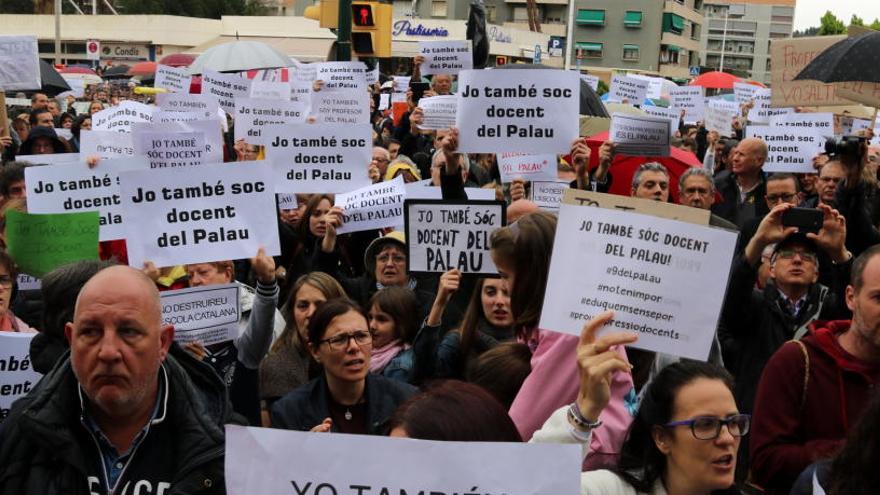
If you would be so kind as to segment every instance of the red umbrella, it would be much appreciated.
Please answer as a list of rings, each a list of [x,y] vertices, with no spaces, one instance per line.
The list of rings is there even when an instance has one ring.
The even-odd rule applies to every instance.
[[[93,69],[82,67],[74,66],[67,67],[58,70],[59,73],[66,74],[82,74],[97,75]]]
[[[630,196],[632,179],[639,166],[648,162],[658,162],[665,166],[670,175],[670,201],[678,203],[678,185],[679,177],[687,170],[692,167],[702,167],[702,164],[693,153],[684,151],[674,147],[670,147],[671,156],[665,157],[648,157],[640,156],[616,155],[609,170],[612,176],[612,181],[608,193],[626,196]],[[604,132],[587,138],[587,143],[591,150],[590,166],[591,170],[598,166],[599,154],[599,148],[608,138],[609,132]]]
[[[195,60],[195,56],[193,55],[178,53],[174,54],[168,55],[159,60],[159,64],[165,65],[173,67],[188,67]]]
[[[139,62],[135,64],[129,69],[127,74],[132,76],[141,75],[152,75],[156,73],[157,62]]]
[[[724,72],[712,71],[703,74],[697,77],[690,82],[689,85],[700,86],[710,89],[732,89],[735,82],[744,82],[741,78]]]

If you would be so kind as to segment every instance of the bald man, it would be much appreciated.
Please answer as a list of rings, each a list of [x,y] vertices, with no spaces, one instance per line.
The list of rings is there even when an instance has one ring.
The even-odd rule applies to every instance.
[[[768,152],[767,145],[760,138],[747,138],[740,142],[731,153],[731,170],[720,172],[715,178],[716,189],[723,199],[712,206],[713,213],[735,224],[742,228],[747,221],[756,217],[762,217],[768,213],[769,209],[764,199],[767,194],[765,176],[762,167],[767,158]]]
[[[101,270],[84,285],[77,298],[73,321],[64,327],[71,351],[27,396],[16,402],[0,431],[0,489],[3,493],[36,494],[58,493],[61,487],[74,493],[106,494],[113,493],[167,494],[174,493],[225,493],[223,469],[224,424],[239,421],[233,417],[223,383],[211,369],[196,361],[173,343],[174,327],[163,323],[159,295],[152,281],[139,271],[125,266],[114,266]]]

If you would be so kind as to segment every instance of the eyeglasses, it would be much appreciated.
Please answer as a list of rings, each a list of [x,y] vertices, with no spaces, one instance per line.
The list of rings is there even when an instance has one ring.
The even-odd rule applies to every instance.
[[[687,188],[682,191],[685,196],[695,196],[693,195],[706,196],[711,194],[711,190],[704,188],[693,187],[691,188]]]
[[[347,347],[350,340],[354,339],[355,343],[360,346],[365,346],[372,343],[373,336],[371,332],[367,331],[354,331],[354,332],[339,334],[333,337],[319,341],[319,345],[325,343],[327,344],[330,350],[337,351],[343,350]]]
[[[788,260],[794,259],[795,255],[800,256],[801,260],[806,262],[817,263],[817,257],[815,253],[790,249],[783,249],[776,252],[776,257]]]
[[[765,197],[768,203],[787,202],[792,201],[798,195],[794,193],[782,193],[784,194],[766,195]]]
[[[386,254],[384,255],[379,255],[376,259],[378,263],[385,264],[389,262],[389,261],[395,264],[404,264],[406,261],[406,257],[398,255],[393,256]]]
[[[723,419],[709,416],[695,418],[688,420],[672,422],[665,424],[664,427],[689,426],[695,439],[704,440],[712,440],[719,437],[722,425],[726,425],[729,432],[732,436],[741,437],[747,434],[750,428],[750,415],[746,414],[736,414]]]

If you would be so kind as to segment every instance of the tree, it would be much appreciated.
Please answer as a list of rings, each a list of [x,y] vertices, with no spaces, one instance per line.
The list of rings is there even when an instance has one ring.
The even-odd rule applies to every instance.
[[[859,17],[855,14],[853,14],[851,18],[850,25],[861,26],[865,26],[863,19]]]
[[[820,27],[818,33],[819,36],[844,34],[847,32],[846,25],[829,10],[825,14],[820,20]]]
[[[874,30],[880,30],[880,19],[875,18],[875,19],[873,22],[869,27]]]

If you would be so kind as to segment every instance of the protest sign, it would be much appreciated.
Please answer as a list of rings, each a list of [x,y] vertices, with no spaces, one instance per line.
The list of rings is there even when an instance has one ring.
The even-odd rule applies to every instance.
[[[734,115],[735,116],[740,116],[742,108],[740,106],[737,102],[721,97],[712,97],[707,99],[707,107],[721,110]]]
[[[533,181],[531,184],[531,200],[541,208],[549,211],[556,212],[560,207],[563,195],[570,186],[569,182],[565,181]]]
[[[220,107],[217,98],[213,96],[205,94],[187,94],[159,93],[156,98],[158,108],[167,112],[197,112],[203,115],[202,119],[210,120],[216,118]]]
[[[205,134],[201,132],[152,132],[144,131],[136,133],[134,141],[136,154],[148,158],[151,169],[198,166],[206,162],[205,143]]]
[[[56,129],[55,128],[56,135],[69,141],[73,138],[72,132],[71,129],[60,128]]]
[[[454,95],[441,95],[439,96],[429,97],[420,99],[418,106],[423,110],[424,115],[423,122],[418,128],[428,130],[445,130],[456,125],[456,114],[458,103],[458,97]]]
[[[581,206],[587,206],[636,212],[657,217],[693,223],[699,225],[710,225],[711,213],[707,210],[684,206],[672,203],[660,202],[652,200],[614,194],[609,194],[583,190],[571,189],[566,189],[563,196],[563,203]]]
[[[838,98],[849,100],[860,103],[864,105],[876,108],[880,106],[880,84],[871,82],[848,82],[840,82],[832,83],[835,93]]]
[[[550,154],[537,154],[515,153],[498,153],[496,156],[502,183],[510,183],[513,179],[520,178],[527,180],[555,180],[558,176],[557,163],[557,156]]]
[[[316,434],[307,432],[228,425],[226,429],[226,490],[229,495],[331,495],[417,495],[474,494],[543,495],[580,494],[581,449],[577,444],[432,441],[364,435]]]
[[[153,123],[158,124],[162,124],[175,122],[190,122],[204,120],[206,119],[204,113],[196,111],[194,112],[182,112],[168,111],[157,109],[153,114]]]
[[[705,108],[705,120],[704,124],[707,130],[717,132],[722,136],[730,137],[734,135],[733,126],[733,121],[736,115],[725,110],[713,107]]]
[[[76,98],[84,98],[85,85],[85,81],[83,79],[70,77],[65,77],[62,75],[65,81],[71,89],[69,91],[65,91],[57,95],[58,98],[66,98],[67,95],[73,96]]]
[[[701,360],[707,360],[717,325],[737,235],[728,231],[619,210],[563,204],[560,209],[547,286],[539,328],[579,335],[585,322],[606,310],[614,310],[614,318],[600,333],[627,331],[638,334],[639,340],[632,347]]]
[[[271,99],[278,101],[286,101],[290,100],[291,92],[291,87],[289,83],[277,81],[261,81],[255,80],[251,82],[250,94],[250,98]]]
[[[55,268],[64,264],[76,261],[98,259],[99,215],[97,211],[57,214],[35,214],[23,213],[10,209],[7,213],[6,235],[8,252],[22,271],[37,277],[42,277]]]
[[[844,36],[823,36],[813,37],[770,39],[770,58],[773,62],[771,68],[772,107],[819,106],[847,105],[851,102],[835,94],[835,90],[832,85],[810,80],[796,81],[795,77],[816,57],[829,47],[847,37]]]
[[[154,87],[166,89],[172,93],[189,93],[192,77],[189,73],[188,69],[168,66],[159,64],[156,68]]]
[[[271,125],[296,124],[305,122],[307,116],[308,108],[300,103],[287,100],[277,100],[249,98],[236,98],[234,137],[236,141],[242,139],[248,143],[266,146],[267,142],[263,131]]]
[[[754,95],[754,107],[748,112],[748,121],[755,123],[764,124],[769,123],[772,117],[788,115],[794,113],[794,109],[786,107],[776,108],[771,108],[771,103],[772,93],[770,88],[758,88]]]
[[[662,94],[663,84],[664,79],[659,77],[654,77],[637,74],[632,74],[626,77],[643,81],[649,84],[645,97],[649,99],[660,99]],[[633,103],[638,104],[641,102],[630,102]]]
[[[367,85],[377,84],[379,80],[380,70],[379,64],[377,62],[373,70],[366,71],[365,76]]]
[[[334,91],[343,90],[366,91],[367,87],[366,78],[366,67],[363,62],[354,61],[350,62],[325,62],[317,63],[317,71],[315,79],[324,82],[321,91]]]
[[[579,79],[575,72],[544,69],[530,70],[519,69],[500,71],[475,70],[463,71],[459,74],[459,96],[456,120],[460,133],[459,151],[466,153],[525,152],[530,153],[567,153],[572,140],[578,137]]]
[[[295,193],[280,193],[276,194],[277,200],[277,204],[279,209],[284,210],[297,209],[299,206],[299,202]]]
[[[16,155],[16,161],[26,162],[37,165],[68,164],[78,163],[80,160],[80,153],[54,153],[50,154],[24,155]]]
[[[129,100],[125,100],[117,106],[108,108],[92,115],[92,130],[103,130],[129,133],[134,123],[148,123],[152,121],[152,113],[156,107]]]
[[[338,126],[314,124],[272,126],[265,131],[267,141],[266,158],[271,161],[275,176],[275,193],[344,193],[372,184],[368,176],[368,167],[371,160],[372,131],[369,125],[351,126]]]
[[[636,116],[619,113],[613,113],[609,139],[615,143],[615,152],[622,154],[634,156],[670,156],[670,125],[668,119],[663,117],[641,116]]]
[[[743,105],[753,101],[758,90],[759,86],[747,83],[740,82],[736,82],[733,86],[736,103],[739,105]]]
[[[203,149],[204,151],[201,157],[202,163],[219,163],[223,161],[223,146],[222,135],[219,122],[215,120],[199,120],[186,122],[171,122],[160,124],[137,123],[132,125],[132,129],[135,135],[134,139],[136,147],[138,139],[143,140],[147,134],[154,133],[172,134],[179,133],[195,133],[204,137]],[[194,151],[199,149],[196,145],[190,149]],[[141,144],[142,149],[146,145]]]
[[[202,94],[209,95],[216,97],[220,107],[228,114],[233,115],[235,108],[235,98],[250,96],[250,80],[234,75],[224,74],[214,71],[206,69],[202,75]]]
[[[505,225],[506,221],[505,203],[499,201],[406,200],[404,209],[408,255],[407,260],[408,272],[428,272],[441,273],[456,267],[464,273],[496,274],[497,270],[490,255],[489,237],[494,230]]]
[[[120,173],[120,181],[129,263],[132,267],[141,267],[148,259],[158,266],[164,266],[254,257],[259,247],[264,247],[268,256],[280,254],[271,168],[263,162],[237,162],[212,165],[209,179],[203,174],[194,174],[184,168],[170,168]]]
[[[650,84],[646,81],[630,77],[618,75],[613,75],[610,87],[608,101],[628,103],[635,105],[641,105],[647,96]]]
[[[349,193],[337,194],[335,198],[335,206],[343,208],[343,225],[336,229],[338,234],[377,229],[399,225],[403,222],[403,203],[406,198],[406,193],[402,176],[398,176],[394,180],[387,182],[380,182]]]
[[[767,144],[768,154],[763,166],[764,172],[816,173],[813,164],[813,158],[824,151],[825,139],[813,130],[796,128],[748,125],[746,129],[745,137],[756,137],[761,139]]]
[[[598,91],[599,78],[597,76],[582,74],[580,76],[581,80],[589,86],[594,91]]]
[[[848,116],[845,116],[840,119],[840,129],[842,135],[855,135],[860,130],[870,128],[873,122],[870,120],[857,118]]]
[[[419,200],[423,200],[443,199],[441,187],[433,186],[431,178],[413,183],[405,184],[404,188],[408,199]],[[467,187],[464,188],[466,196],[470,200],[477,200],[492,201],[496,199],[496,194],[494,188],[487,188]]]
[[[99,211],[99,240],[104,241],[125,238],[118,177],[120,171],[140,169],[140,164],[132,160],[117,160],[109,162],[102,160],[92,169],[80,164],[75,166],[63,165],[55,165],[39,167],[29,167],[25,169],[25,181],[28,191],[28,212],[33,213],[64,213],[88,211]]]
[[[38,44],[36,36],[0,36],[0,91],[37,90],[42,87],[38,54]]]
[[[820,135],[826,136],[830,136],[834,134],[834,115],[829,112],[820,112],[818,113],[796,113],[772,116],[770,117],[770,127],[785,127],[809,130]]]
[[[29,354],[31,340],[37,333],[0,332],[0,424],[9,415],[12,404],[18,399],[28,394],[41,379],[41,375],[34,370]]]
[[[174,340],[179,343],[199,342],[204,345],[209,345],[229,341],[238,337],[239,333],[238,325],[240,314],[238,284],[232,283],[166,291],[160,292],[163,324],[174,325]]]
[[[473,66],[470,40],[445,40],[443,41],[420,41],[418,45],[419,54],[424,57],[424,61],[420,66],[421,75],[442,74],[457,74],[463,70],[471,70]]]
[[[16,283],[17,289],[23,291],[36,290],[40,290],[42,286],[41,279],[23,273],[19,273],[17,277]]]
[[[390,106],[390,99],[391,95],[388,93],[381,93],[379,102],[377,110],[385,110],[389,108]]]
[[[347,125],[369,125],[370,110],[369,93],[363,90],[339,90],[337,91],[320,91],[312,94],[310,109],[312,115],[316,118],[316,122],[322,124]]]
[[[660,117],[666,119],[669,123],[670,135],[674,135],[679,128],[681,113],[681,111],[677,109],[652,106],[644,106],[640,108],[648,115],[655,117]]]
[[[291,89],[290,100],[302,103],[306,105],[311,105],[311,96],[317,70],[317,64],[303,64],[295,68],[288,69],[289,77],[289,82]]]
[[[399,94],[405,94],[410,86],[411,76],[393,76],[392,92]]]
[[[703,94],[704,88],[695,86],[685,86],[670,89],[670,100],[672,108],[685,111],[685,115],[684,119],[686,123],[695,123],[704,119],[705,107],[705,102]]]

